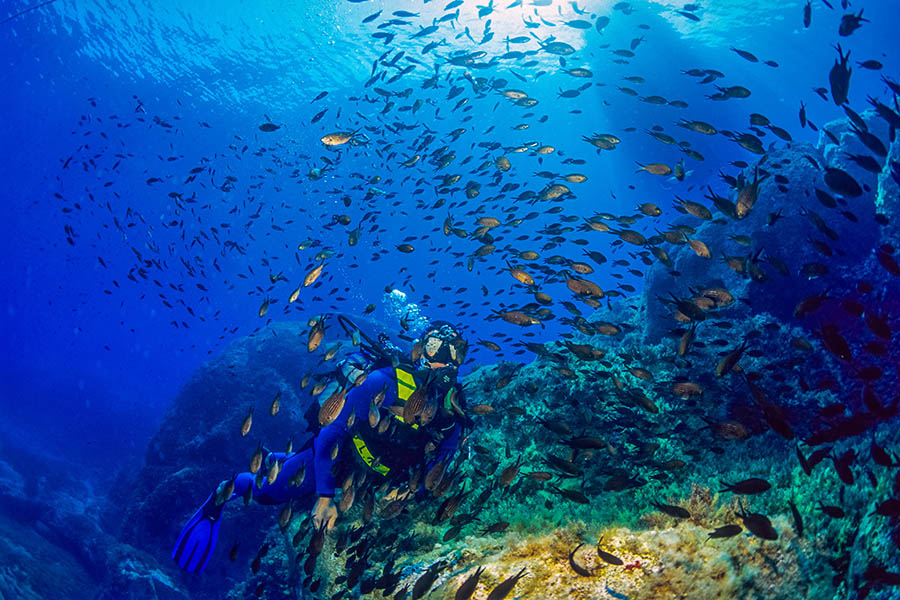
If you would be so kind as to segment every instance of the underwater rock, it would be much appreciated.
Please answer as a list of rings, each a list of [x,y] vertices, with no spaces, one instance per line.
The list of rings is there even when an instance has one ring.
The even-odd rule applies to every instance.
[[[821,505],[863,506],[871,502],[871,490],[864,484],[846,488],[826,460],[806,475],[796,460],[796,442],[823,425],[822,408],[844,400],[853,412],[861,410],[844,392],[855,387],[826,352],[805,352],[800,377],[809,379],[807,387],[775,377],[763,384],[795,431],[791,442],[771,431],[761,409],[744,393],[737,374],[715,377],[716,349],[709,330],[703,338],[709,346],[690,352],[689,362],[673,362],[674,346],[669,342],[651,346],[642,343],[641,314],[620,309],[596,311],[595,319],[621,324],[621,332],[610,336],[577,333],[566,341],[531,346],[537,357],[525,366],[509,363],[476,366],[465,378],[471,406],[479,406],[466,469],[473,473],[466,488],[468,498],[485,498],[459,510],[479,519],[477,525],[430,524],[431,509],[425,508],[425,517],[394,525],[379,545],[413,530],[417,545],[403,544],[394,550],[403,584],[412,587],[437,560],[447,563],[432,587],[435,597],[451,597],[477,567],[486,567],[474,596],[484,598],[497,584],[525,568],[528,575],[515,586],[516,597],[660,598],[665,597],[730,598],[829,598],[838,593],[832,579],[853,581],[874,561],[887,561],[885,517],[863,517],[861,533],[857,516],[839,520],[825,515]],[[770,365],[789,365],[801,352],[787,341],[807,335],[803,329],[764,313],[737,323],[753,348],[740,359],[743,372],[758,373]],[[778,539],[766,542],[744,530],[733,537],[710,540],[710,533],[742,523],[741,515],[770,519]],[[753,497],[714,491],[753,477],[764,478],[771,488]],[[699,396],[672,394],[671,380],[692,377],[708,390]],[[888,423],[873,430],[874,438],[886,448],[897,448],[899,433]],[[869,454],[867,435],[839,442],[840,453]],[[690,519],[676,519],[653,508],[654,501],[687,509]],[[495,481],[512,465],[521,465],[517,478],[498,491]],[[599,359],[580,359],[568,344],[589,346],[601,353]],[[598,559],[595,543],[601,537],[603,549],[624,562],[617,566]],[[577,575],[566,559],[581,541],[576,563],[593,576]],[[806,536],[789,511],[794,504],[806,525]],[[504,524],[505,537],[490,534],[491,523]],[[727,349],[737,342],[733,333],[723,329]],[[822,540],[847,540],[851,550]],[[578,437],[587,443],[576,451]]]
[[[470,537],[450,547],[439,544],[430,553],[417,557],[424,566],[439,560],[448,560],[451,564],[438,578],[433,587],[432,597],[452,598],[459,586],[479,567],[484,567],[474,597],[483,598],[501,582],[523,569],[526,574],[516,585],[511,597],[553,599],[584,598],[628,598],[632,600],[679,598],[728,599],[743,597],[764,598],[787,598],[785,590],[790,588],[792,597],[813,597],[806,594],[821,584],[822,575],[800,573],[801,556],[797,547],[813,545],[787,533],[775,542],[764,542],[745,533],[732,538],[708,541],[709,530],[687,522],[674,528],[633,531],[619,526],[591,531],[586,536],[584,524],[538,536],[522,536],[514,532],[501,539]],[[610,564],[598,557],[596,540],[602,538],[601,548],[622,561],[621,565]],[[576,563],[590,575],[577,574],[569,564],[569,554],[584,541],[575,558]],[[411,571],[401,584],[412,586],[424,569]],[[775,524],[779,532],[788,529],[787,523],[780,519]]]
[[[817,145],[822,151],[831,166],[838,166],[852,176],[866,189],[866,193],[873,192],[876,211],[887,218],[887,223],[880,226],[882,243],[895,243],[900,233],[900,225],[897,221],[898,211],[900,204],[900,185],[896,177],[892,175],[891,163],[900,162],[900,138],[895,137],[893,141],[886,121],[878,116],[875,110],[865,110],[859,116],[866,129],[861,128],[849,119],[840,119],[828,123],[824,126]],[[871,161],[870,168],[881,167],[877,173],[862,167],[851,159],[850,154]],[[860,135],[867,136],[870,145],[878,148],[879,144],[887,153],[887,157],[881,156],[861,140]],[[823,131],[826,130],[837,138],[841,144],[836,144]]]
[[[98,580],[66,549],[48,540],[34,524],[20,521],[4,512],[0,510],[0,598],[14,598],[24,600],[42,600],[52,598],[92,598],[99,589]]]
[[[850,269],[864,261],[880,241],[880,228],[875,221],[876,177],[844,159],[845,146],[857,150],[858,141],[841,132],[841,127],[850,128],[845,120],[829,126],[839,130],[843,145],[794,143],[772,150],[756,164],[743,169],[743,181],[750,183],[759,174],[759,198],[746,218],[735,220],[716,212],[713,220],[703,221],[690,215],[677,219],[673,225],[688,225],[697,231],[689,238],[703,241],[711,251],[713,258],[701,258],[686,244],[665,246],[674,265],[670,270],[659,262],[647,270],[642,296],[644,341],[653,345],[678,324],[671,311],[659,299],[691,297],[691,289],[720,285],[741,301],[713,312],[715,317],[737,321],[763,311],[783,320],[789,320],[798,301],[807,296],[816,288],[816,280],[843,269]],[[846,198],[830,187],[826,179],[826,167],[844,170],[863,186],[859,197]],[[724,261],[726,255],[744,266],[744,274],[739,274]],[[758,276],[751,278],[747,273],[747,266],[751,261],[758,270]],[[770,215],[776,213],[782,216],[772,225]],[[736,193],[727,194],[729,201],[735,202]]]
[[[24,497],[24,489],[25,483],[20,474],[15,471],[11,465],[4,461],[0,460],[0,496],[16,498]]]
[[[890,145],[883,169],[877,176],[877,191],[875,200],[877,212],[887,218],[887,222],[882,228],[882,243],[897,245],[900,238],[900,135]]]
[[[61,552],[68,554],[92,577],[99,579],[105,574],[105,556],[108,549],[114,542],[114,524],[101,522],[106,509],[105,498],[87,483],[75,475],[70,464],[29,447],[17,447],[7,444],[4,448],[5,454],[18,465],[15,469],[9,463],[2,463],[0,479],[0,512],[31,528],[49,543],[58,547]]]
[[[189,594],[179,588],[179,584],[169,576],[161,566],[149,555],[132,547],[120,544],[111,549],[108,556],[108,576],[104,582],[102,591],[97,594],[95,600],[189,600]]]
[[[116,542],[110,532],[102,530],[101,513],[105,499],[76,475],[71,465],[30,447],[14,445],[11,440],[3,440],[3,454],[10,462],[0,461],[0,598],[92,598],[106,572],[106,555]]]
[[[858,115],[865,129],[848,118],[839,119],[826,123],[820,131],[817,147],[822,153],[829,165],[838,166],[848,172],[862,184],[867,183],[874,190],[874,174],[866,170],[850,159],[850,155],[862,156],[869,155],[877,162],[882,163],[885,159],[878,155],[862,141],[860,134],[876,137],[878,141],[871,140],[870,144],[876,145],[881,144],[886,148],[890,145],[888,125],[884,119],[880,118],[874,110],[867,110]],[[838,139],[839,144],[835,144],[826,131]]]

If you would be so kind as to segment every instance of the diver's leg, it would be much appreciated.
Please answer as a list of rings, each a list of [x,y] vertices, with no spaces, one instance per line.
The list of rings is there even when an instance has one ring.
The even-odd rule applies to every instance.
[[[280,504],[292,501],[300,501],[296,508],[311,507],[314,495],[315,479],[313,471],[313,449],[309,448],[300,452],[289,454],[271,452],[266,458],[265,463],[268,467],[277,460],[283,464],[275,481],[271,484],[264,478],[261,486],[257,488],[254,481],[253,498],[262,504]]]
[[[256,476],[248,472],[240,473],[233,478],[222,482],[192,517],[181,531],[171,555],[180,567],[192,572],[199,572],[204,569],[215,547],[218,537],[220,518],[226,502],[252,494],[253,499],[262,504],[273,505],[296,500],[296,510],[305,510],[312,507],[314,500],[315,477],[313,471],[313,449],[309,448],[301,452],[288,455],[284,453],[270,453],[266,460],[266,471],[276,460],[282,462],[282,467],[275,481],[271,484],[264,478],[260,487],[256,487]],[[222,497],[233,482],[233,490],[227,498]],[[299,473],[302,468],[304,472],[301,480]]]

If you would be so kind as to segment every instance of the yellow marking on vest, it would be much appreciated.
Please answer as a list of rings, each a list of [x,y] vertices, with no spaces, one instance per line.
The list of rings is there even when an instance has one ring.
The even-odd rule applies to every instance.
[[[406,423],[403,419],[402,415],[394,415],[394,417],[400,421],[402,423],[406,424]],[[418,429],[419,425],[416,423],[414,423],[409,426],[413,429]]]
[[[416,388],[415,380],[411,374],[399,368],[395,368],[395,372],[398,388],[398,398],[405,402],[414,391]]]
[[[404,403],[410,397],[417,387],[413,375],[399,368],[395,368],[395,373],[398,389],[398,399]],[[400,422],[406,424],[401,415],[394,415]],[[418,429],[418,424],[414,423],[410,425],[413,429]],[[398,402],[398,406],[403,405]]]
[[[390,470],[387,466],[380,464],[375,464],[375,458],[371,453],[362,439],[361,439],[358,434],[352,437],[354,446],[365,464],[383,476],[387,475]]]

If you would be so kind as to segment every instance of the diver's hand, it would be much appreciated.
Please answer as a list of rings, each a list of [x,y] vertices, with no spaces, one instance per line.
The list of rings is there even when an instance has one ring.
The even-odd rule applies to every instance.
[[[433,380],[438,389],[445,392],[456,383],[458,370],[455,366],[449,365],[432,370],[433,371],[434,378]]]
[[[313,511],[313,523],[317,529],[321,528],[324,522],[329,532],[333,529],[338,515],[338,510],[332,498],[323,496],[318,499]]]

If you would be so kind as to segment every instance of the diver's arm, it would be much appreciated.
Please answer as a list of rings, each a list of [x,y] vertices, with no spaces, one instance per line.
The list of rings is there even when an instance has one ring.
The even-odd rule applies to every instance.
[[[344,406],[339,416],[329,425],[321,429],[314,443],[314,467],[316,482],[316,492],[321,497],[334,497],[336,483],[332,474],[332,469],[337,459],[331,459],[336,444],[342,444],[349,436],[350,431],[346,423],[353,412],[358,423],[368,419],[369,403],[379,393],[382,388],[386,387],[386,391],[391,390],[391,374],[392,368],[388,367],[371,373],[361,385],[348,392]]]
[[[428,474],[439,462],[444,461],[444,468],[446,469],[452,460],[458,445],[462,429],[460,424],[457,420],[452,429],[447,433],[436,449],[433,456],[426,465],[424,473]],[[415,492],[417,499],[422,500],[426,499],[427,493],[425,487],[425,478],[423,477],[418,489]]]
[[[338,514],[334,499],[336,484],[332,470],[337,458],[337,454],[334,450],[336,445],[341,444],[349,435],[349,430],[346,425],[347,419],[353,410],[348,393],[348,398],[338,418],[320,431],[314,442],[313,450],[314,452],[313,463],[315,478],[315,486],[318,499],[312,513],[314,526],[318,529],[323,527],[330,531],[334,527]]]
[[[314,442],[314,466],[316,490],[319,497],[313,511],[313,523],[318,528],[326,527],[329,531],[334,527],[338,514],[334,499],[336,483],[332,471],[338,455],[334,450],[337,444],[342,444],[349,436],[350,430],[346,422],[351,414],[355,414],[357,420],[368,418],[369,404],[376,394],[390,383],[390,368],[372,372],[361,385],[348,392],[344,407],[337,419],[321,430]]]
[[[316,492],[321,497],[334,497],[335,483],[331,470],[337,460],[331,458],[336,444],[340,444],[348,436],[349,431],[346,427],[346,418],[342,419],[340,417],[320,431],[314,442],[314,471],[316,482]],[[341,415],[348,409],[346,405]]]
[[[435,465],[444,460],[445,467],[449,465],[452,460],[458,446],[462,428],[458,420],[444,437],[436,449],[433,456],[426,466],[426,474]]]
[[[459,422],[456,422],[450,432],[446,435],[444,439],[438,447],[435,457],[435,463],[442,460],[446,460],[447,464],[453,459],[459,443],[462,428]]]

